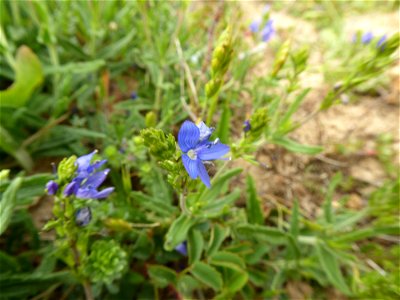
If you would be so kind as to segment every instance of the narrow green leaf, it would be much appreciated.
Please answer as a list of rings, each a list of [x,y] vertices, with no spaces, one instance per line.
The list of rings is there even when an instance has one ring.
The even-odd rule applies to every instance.
[[[322,242],[318,242],[316,246],[317,255],[320,263],[331,284],[332,284],[342,292],[347,295],[350,295],[351,293],[340,270],[339,264],[335,256],[333,255],[331,250]]]
[[[197,262],[191,266],[191,273],[201,282],[217,291],[221,290],[223,283],[221,275],[216,269],[202,262]]]
[[[228,235],[229,229],[220,225],[216,224],[215,224],[212,229],[210,238],[207,251],[207,255],[210,256],[218,250],[223,242],[227,236]]]
[[[226,103],[223,110],[218,127],[218,130],[216,135],[221,141],[222,142],[226,144],[229,144],[229,142],[231,118],[232,113],[228,103]]]
[[[177,283],[177,275],[175,271],[167,267],[159,265],[152,265],[148,267],[148,272],[149,276],[155,285],[161,288],[165,288],[166,287],[170,284],[176,285]]]
[[[289,120],[290,122],[290,117],[296,112],[308,93],[312,89],[308,88],[302,91],[289,106],[282,118],[280,119],[279,124],[279,130],[285,133],[286,133],[290,125]]]
[[[199,230],[195,229],[192,228],[189,232],[188,237],[188,249],[189,263],[192,264],[197,261],[201,259],[201,255],[204,247],[204,240],[203,236]]]
[[[199,194],[198,199],[199,200],[201,199],[202,201],[211,202],[217,198],[226,187],[230,180],[235,176],[242,172],[242,168],[236,168],[226,172],[218,178],[213,182],[211,188],[209,189],[204,188],[203,192]]]
[[[300,144],[286,137],[273,137],[271,141],[274,144],[279,145],[290,151],[297,153],[307,154],[310,155],[314,155],[319,153],[323,151],[323,147],[319,146],[313,146]]]
[[[273,227],[257,225],[247,224],[239,225],[235,228],[239,233],[244,235],[248,238],[252,238],[258,241],[267,242],[274,244],[287,244],[287,237],[286,233],[281,231],[278,229]]]
[[[233,192],[228,194],[227,196],[220,198],[208,203],[205,207],[203,207],[201,211],[202,215],[208,217],[208,218],[212,217],[216,217],[230,210],[230,208],[236,200],[240,197],[241,193],[240,189],[235,189]]]
[[[258,198],[257,193],[255,186],[254,180],[251,176],[247,176],[247,194],[246,209],[248,220],[249,223],[254,224],[262,224],[264,223],[264,219],[260,202]]]
[[[4,150],[7,153],[15,158],[20,164],[22,166],[27,170],[31,170],[33,166],[33,162],[31,158],[29,153],[23,148],[22,147],[21,149],[19,144],[4,127],[0,126],[0,149]]]
[[[297,239],[299,232],[299,205],[297,199],[296,199],[293,204],[292,212],[291,216],[290,225],[290,233],[291,233],[293,237]]]
[[[12,214],[16,203],[16,198],[17,192],[21,185],[23,179],[21,177],[15,178],[6,190],[1,198],[0,203],[0,235],[5,231],[11,219]]]
[[[333,177],[328,187],[328,189],[325,197],[325,201],[323,205],[323,208],[325,221],[329,224],[334,222],[334,216],[332,204],[332,200],[334,192],[337,186],[342,180],[342,174],[338,171]]]
[[[191,216],[185,215],[186,214],[181,214],[171,225],[165,237],[165,241],[164,246],[165,250],[170,251],[172,251],[174,248],[187,239],[187,235],[190,228],[196,223],[196,219]]]

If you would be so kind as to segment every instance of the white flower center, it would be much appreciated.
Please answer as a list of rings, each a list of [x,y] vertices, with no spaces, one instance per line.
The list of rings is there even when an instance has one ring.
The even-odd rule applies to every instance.
[[[197,159],[197,152],[196,154],[195,150],[192,149],[188,151],[187,154],[190,159],[195,160]]]

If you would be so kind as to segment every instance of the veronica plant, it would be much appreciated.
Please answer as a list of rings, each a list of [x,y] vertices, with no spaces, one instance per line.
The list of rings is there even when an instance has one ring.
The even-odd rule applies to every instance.
[[[87,271],[96,268],[91,266],[101,264],[100,262],[93,262],[93,257],[98,257],[98,255],[91,255],[87,258],[90,251],[88,251],[90,229],[88,228],[92,218],[92,213],[90,207],[92,199],[102,199],[108,197],[114,189],[112,186],[99,191],[98,189],[105,180],[110,169],[100,170],[107,160],[102,160],[92,161],[97,151],[91,153],[80,157],[73,156],[66,158],[59,164],[56,176],[56,179],[50,180],[46,185],[47,194],[54,196],[54,204],[53,213],[55,218],[47,223],[43,229],[47,230],[55,228],[57,236],[57,254],[73,271],[78,279],[82,282],[87,299],[93,299],[91,286],[89,278],[94,277]],[[116,276],[113,270],[103,270],[102,281],[107,282],[111,281]],[[112,273],[109,280],[105,278],[108,273]],[[114,251],[121,258],[120,251]]]

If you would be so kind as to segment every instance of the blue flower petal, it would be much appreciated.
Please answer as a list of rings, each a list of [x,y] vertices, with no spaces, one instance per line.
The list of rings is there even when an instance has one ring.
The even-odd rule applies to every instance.
[[[76,195],[78,198],[87,199],[100,199],[108,197],[109,194],[114,191],[114,187],[109,187],[99,192],[95,189],[83,188],[78,189]]]
[[[97,199],[102,199],[106,198],[114,191],[114,187],[109,187],[107,188],[106,188],[97,193],[94,198]]]
[[[197,152],[198,156],[201,160],[212,160],[219,159],[230,151],[230,147],[224,144],[220,143],[212,144],[214,143],[209,143],[207,146],[203,147]]]
[[[269,20],[266,24],[262,31],[261,30],[261,35],[262,41],[266,42],[271,39],[271,38],[275,32],[273,25],[273,20]]]
[[[177,246],[176,245],[175,250],[184,256],[187,256],[187,244],[186,246],[187,242],[185,241],[183,242]]]
[[[201,161],[199,159],[197,164],[198,168],[198,172],[201,180],[207,187],[208,188],[212,187],[211,186],[210,182],[210,178],[205,167]]]
[[[185,154],[183,154],[182,157],[182,161],[185,168],[189,175],[192,179],[196,179],[198,176],[198,167],[197,162],[200,160],[193,160],[190,158]]]
[[[372,32],[367,32],[363,34],[361,38],[361,42],[364,44],[366,44],[370,43],[373,38],[374,37]]]
[[[208,139],[214,131],[215,129],[211,127],[211,128],[206,125],[202,120],[197,126],[199,129],[199,133],[200,133],[199,137],[199,141],[201,141],[208,140]]]
[[[261,22],[258,20],[253,21],[250,25],[249,28],[252,33],[254,33],[258,32],[259,28]]]
[[[194,148],[199,140],[200,134],[199,128],[192,122],[190,121],[185,121],[182,125],[179,131],[178,136],[178,142],[180,149],[184,152],[186,152]]]
[[[95,153],[97,153],[97,150],[96,150],[91,153],[80,157],[76,159],[76,164],[78,167],[78,173],[84,171],[88,171],[86,170],[90,167],[90,163]]]
[[[48,194],[50,195],[54,195],[58,190],[58,184],[54,181],[53,180],[49,181],[46,185],[46,189]]]
[[[105,170],[97,172],[89,176],[85,182],[83,183],[82,188],[89,188],[96,189],[103,183],[107,176],[110,170],[111,169],[105,169]]]
[[[70,196],[77,193],[79,186],[79,182],[78,182],[74,180],[67,185],[64,190],[64,196]]]

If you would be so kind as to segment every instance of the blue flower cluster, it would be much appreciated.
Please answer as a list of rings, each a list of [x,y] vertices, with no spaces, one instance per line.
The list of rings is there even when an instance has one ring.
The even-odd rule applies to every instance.
[[[95,150],[91,153],[77,158],[75,163],[77,167],[76,174],[72,181],[68,183],[63,192],[64,196],[69,196],[74,195],[78,198],[85,199],[100,199],[108,197],[110,193],[114,191],[114,187],[109,187],[102,190],[98,191],[99,186],[104,182],[110,170],[108,169],[99,171],[98,169],[106,163],[106,160],[97,161],[91,164],[91,162],[96,152]],[[50,196],[56,193],[58,189],[58,184],[54,181],[49,181],[46,186],[47,191]]]
[[[269,41],[275,33],[275,30],[273,24],[273,20],[271,19],[269,19],[265,24],[261,31],[260,30],[261,22],[256,20],[251,23],[249,27],[251,32],[254,33],[256,33],[260,31],[261,36],[261,40],[265,42]]]
[[[215,129],[207,127],[202,121],[197,125],[190,121],[185,121],[180,128],[178,135],[178,144],[183,153],[182,156],[182,161],[185,168],[191,178],[195,179],[199,177],[205,185],[209,188],[211,187],[209,175],[202,161],[207,161],[220,159],[231,150],[227,145],[220,143],[218,138],[217,140],[213,141],[208,140]]]
[[[370,31],[368,31],[361,35],[361,43],[365,45],[369,44],[374,38],[374,34]],[[377,48],[380,49],[384,49],[385,44],[388,36],[384,35],[382,36],[381,36],[376,45]],[[357,37],[356,33],[353,37],[353,41],[354,43],[357,42],[358,37]]]

